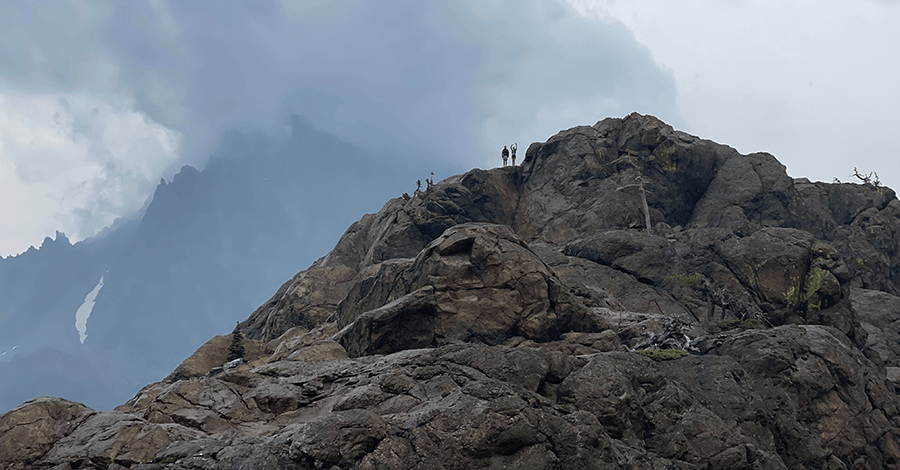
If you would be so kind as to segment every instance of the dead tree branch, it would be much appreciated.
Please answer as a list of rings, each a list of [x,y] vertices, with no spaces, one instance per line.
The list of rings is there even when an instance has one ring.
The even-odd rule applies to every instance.
[[[639,172],[637,176],[635,177],[636,183],[625,185],[615,189],[618,191],[633,187],[639,187],[643,210],[645,217],[645,226],[648,234],[652,234],[651,222],[649,208],[646,195],[649,191],[645,187],[644,175]],[[627,154],[607,164],[606,166],[615,164],[623,161],[631,164],[633,168],[639,171],[633,155]]]

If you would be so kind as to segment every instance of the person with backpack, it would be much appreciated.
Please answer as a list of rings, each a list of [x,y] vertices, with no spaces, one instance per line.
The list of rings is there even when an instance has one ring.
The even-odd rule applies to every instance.
[[[511,152],[511,160],[512,166],[516,166],[516,157],[517,143],[515,143],[510,146]]]
[[[507,163],[509,155],[509,151],[506,145],[504,147],[501,154],[504,168],[506,165],[507,167]]]

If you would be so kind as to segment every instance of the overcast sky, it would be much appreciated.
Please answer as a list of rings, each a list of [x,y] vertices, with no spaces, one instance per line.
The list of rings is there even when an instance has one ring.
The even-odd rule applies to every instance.
[[[92,235],[119,216],[137,210],[162,176],[168,179],[184,162],[201,167],[228,129],[250,129],[279,133],[293,113],[375,155],[401,162],[408,158],[436,159],[462,170],[496,165],[500,148],[516,140],[522,149],[565,128],[635,111],[656,115],[675,127],[737,148],[740,152],[769,151],[787,165],[790,175],[828,181],[835,177],[847,181],[854,165],[862,171],[877,171],[885,185],[900,187],[897,155],[891,141],[900,123],[897,48],[900,5],[897,1],[843,2],[687,0],[676,5],[666,1],[550,0],[427,2],[407,0],[203,2],[29,1],[0,2],[0,256],[20,252],[60,229],[76,240]]]
[[[651,49],[653,59],[673,75],[677,89],[677,107],[684,131],[734,147],[743,153],[767,150],[787,166],[790,176],[830,182],[835,179],[858,182],[852,175],[854,166],[862,172],[876,171],[882,183],[900,191],[900,150],[892,138],[900,128],[900,86],[896,86],[900,71],[897,48],[900,43],[900,0],[867,0],[851,2],[814,0],[685,0],[675,3],[662,0],[621,1],[611,0],[569,0],[582,15],[602,21],[624,24],[639,43]]]

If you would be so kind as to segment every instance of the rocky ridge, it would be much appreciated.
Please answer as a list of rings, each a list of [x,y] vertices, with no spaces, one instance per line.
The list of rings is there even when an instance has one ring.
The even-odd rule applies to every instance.
[[[445,180],[412,197],[397,198],[352,225],[330,253],[291,279],[240,325],[248,347],[244,362],[224,368],[228,337],[211,339],[162,382],[151,384],[113,412],[99,412],[63,399],[37,397],[0,417],[0,463],[6,468],[132,468],[136,469],[291,468],[686,468],[895,468],[900,466],[900,416],[898,412],[900,301],[900,203],[891,189],[872,184],[829,184],[791,178],[769,153],[742,155],[730,148],[677,131],[651,116],[633,115],[567,130],[529,148],[522,166],[471,171]],[[641,189],[645,191],[651,227],[645,227]]]

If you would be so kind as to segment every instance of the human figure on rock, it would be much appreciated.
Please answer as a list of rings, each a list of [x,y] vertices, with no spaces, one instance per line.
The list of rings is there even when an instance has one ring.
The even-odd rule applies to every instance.
[[[517,143],[515,143],[510,146],[511,154],[511,162],[512,166],[516,166],[516,157]]]
[[[502,158],[503,166],[507,166],[507,162],[509,157],[509,150],[506,145],[504,147],[501,154]]]

